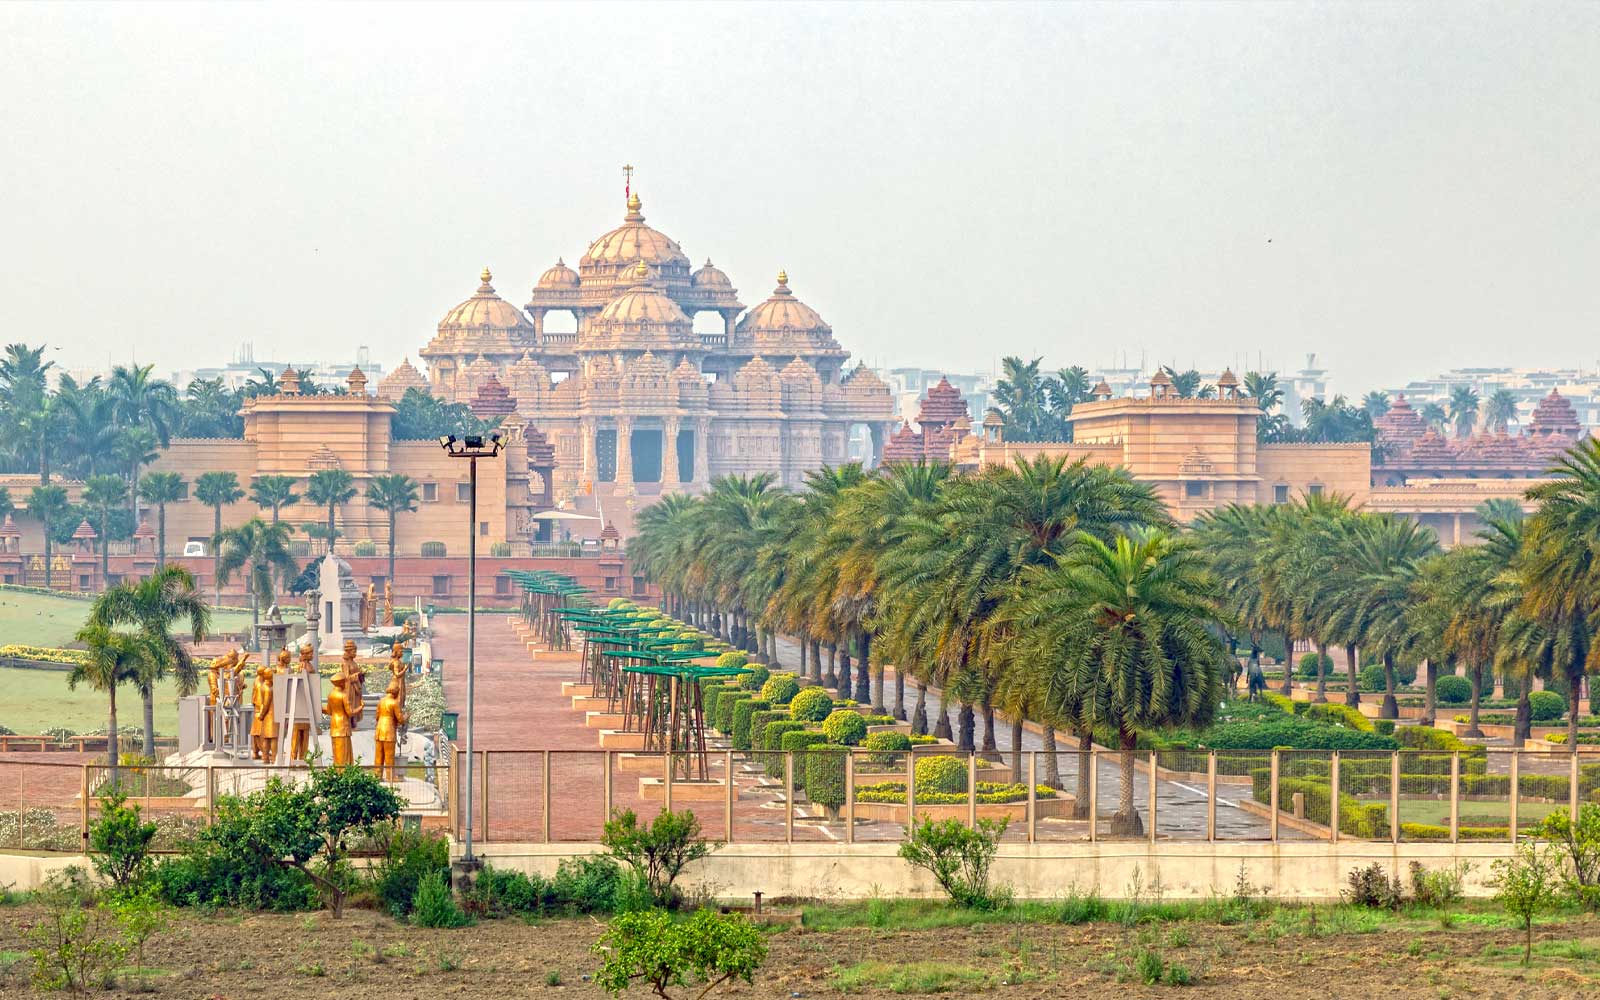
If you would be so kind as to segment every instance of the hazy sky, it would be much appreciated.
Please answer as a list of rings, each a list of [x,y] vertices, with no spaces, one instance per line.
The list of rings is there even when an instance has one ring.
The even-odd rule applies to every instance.
[[[259,359],[335,361],[366,344],[386,366],[415,353],[488,263],[501,294],[518,305],[558,254],[571,263],[623,214],[621,164],[632,162],[650,223],[729,272],[747,305],[766,297],[780,266],[848,348],[869,361],[986,370],[1004,353],[1043,353],[1050,365],[1110,363],[1115,353],[1201,367],[1257,358],[1290,370],[1312,350],[1350,392],[1463,364],[1600,365],[1600,5],[1435,3],[1418,5],[690,5],[0,6],[0,338],[57,344],[68,366],[138,359],[165,369],[226,361],[248,340]]]

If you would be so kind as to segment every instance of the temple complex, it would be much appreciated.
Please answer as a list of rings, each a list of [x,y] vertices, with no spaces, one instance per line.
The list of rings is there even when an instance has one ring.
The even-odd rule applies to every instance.
[[[727,274],[708,261],[696,270],[678,242],[645,224],[641,200],[633,195],[621,225],[594,240],[572,270],[560,257],[536,282],[523,312],[498,295],[485,268],[474,295],[447,312],[420,356],[429,369],[426,379],[407,360],[377,387],[379,396],[396,400],[409,388],[427,388],[444,401],[468,403],[480,416],[515,414],[536,427],[555,452],[554,497],[584,509],[631,510],[630,497],[704,488],[716,475],[770,472],[784,485],[800,486],[807,471],[856,459],[878,461],[895,422],[893,401],[884,383],[862,364],[847,370],[847,354],[821,316],[795,296],[783,271],[768,298],[747,310]],[[710,313],[714,328],[697,333],[696,317]]]
[[[1375,421],[1380,449],[1373,469],[1375,485],[1402,486],[1414,480],[1446,479],[1524,479],[1543,475],[1585,432],[1571,403],[1554,389],[1536,405],[1526,431],[1512,436],[1503,431],[1481,432],[1465,437],[1447,436],[1429,424],[1402,394],[1396,397],[1389,410]]]

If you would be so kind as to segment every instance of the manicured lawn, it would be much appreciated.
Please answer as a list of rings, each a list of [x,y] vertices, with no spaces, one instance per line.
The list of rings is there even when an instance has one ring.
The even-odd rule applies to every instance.
[[[1503,801],[1463,801],[1459,802],[1459,822],[1461,826],[1506,826],[1509,814],[1508,804]],[[1423,799],[1413,800],[1402,798],[1400,805],[1400,813],[1402,822],[1447,826],[1449,821],[1449,804],[1447,800]],[[1547,814],[1568,808],[1565,804],[1538,802],[1520,802],[1518,809],[1518,828],[1540,823]],[[1362,801],[1388,803],[1386,796]]]
[[[11,643],[52,647],[64,647],[73,644],[73,637],[81,627],[90,607],[89,600],[0,590],[0,646]],[[236,632],[246,630],[250,622],[250,614],[238,612],[218,612],[213,614],[212,626],[215,631]]]
[[[108,698],[82,685],[75,692],[67,688],[67,671],[12,668],[0,668],[0,724],[20,734],[37,734],[48,728],[65,727],[78,733],[103,728],[107,720]],[[167,735],[177,735],[177,689],[170,679],[157,686],[155,701],[155,724],[158,732]],[[128,684],[118,689],[118,728],[137,729],[142,725],[142,705],[137,689]]]

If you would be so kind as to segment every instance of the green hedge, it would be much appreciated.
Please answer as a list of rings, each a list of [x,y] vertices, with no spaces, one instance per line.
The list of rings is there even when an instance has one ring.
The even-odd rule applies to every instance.
[[[1005,804],[1025,801],[1027,797],[1027,785],[1023,783],[980,782],[974,787],[978,804]],[[906,800],[904,781],[857,785],[856,798],[858,802],[869,803],[904,804]],[[916,797],[917,805],[954,805],[965,804],[970,800],[965,791],[959,793],[923,792],[919,786]],[[1039,784],[1036,788],[1036,798],[1043,799],[1056,797],[1055,790]]]
[[[717,717],[717,704],[721,697],[731,692],[738,691],[736,687],[720,682],[706,683],[703,689],[703,700],[706,724],[715,726]]]
[[[1316,721],[1320,721],[1361,732],[1375,732],[1374,723],[1354,707],[1336,703],[1311,704],[1301,702],[1296,705],[1306,705],[1303,713],[1306,718]]]
[[[1428,824],[1411,823],[1401,822],[1401,840],[1449,840],[1449,827]],[[1458,826],[1458,835],[1460,840],[1509,840],[1509,827],[1484,827]]]
[[[826,743],[826,736],[816,730],[803,730],[785,733],[780,740],[782,752],[798,752],[814,746]],[[797,756],[794,772],[794,782],[797,789],[804,788],[805,775],[804,760]],[[778,761],[778,773],[774,777],[781,777],[783,765],[781,755]]]
[[[833,701],[826,691],[819,687],[808,687],[799,692],[790,702],[790,710],[792,718],[804,722],[821,722],[834,710]]]
[[[729,734],[732,745],[736,750],[747,751],[752,750],[751,731],[752,720],[755,713],[768,711],[771,707],[768,702],[758,698],[741,699],[736,703],[732,716],[732,728]]]
[[[1339,826],[1341,833],[1368,839],[1388,836],[1388,810],[1385,804],[1364,804],[1341,788]],[[1278,784],[1280,808],[1287,806],[1295,793],[1303,794],[1305,819],[1328,826],[1332,819],[1331,788],[1328,784],[1307,778],[1284,777],[1280,775]],[[1265,768],[1251,771],[1253,798],[1262,804],[1271,805],[1271,769]]]
[[[740,675],[738,683],[740,687],[753,693],[758,692],[770,677],[770,671],[766,666],[759,664],[748,664],[746,673]]]
[[[846,768],[845,759],[849,752],[849,748],[829,743],[822,743],[809,746],[802,755],[797,756],[797,771],[802,758],[804,765],[806,795],[812,803],[823,807],[831,812],[842,806],[846,800]]]
[[[733,732],[734,714],[738,705],[744,702],[754,700],[755,696],[750,692],[742,690],[737,690],[724,695],[718,699],[716,728],[731,738]]]
[[[887,731],[869,734],[862,743],[863,747],[870,752],[867,757],[872,763],[884,766],[892,766],[897,763],[903,763],[903,754],[911,750],[912,742],[908,735],[897,731]]]
[[[783,772],[782,737],[787,733],[805,731],[805,724],[785,718],[766,723],[762,733],[759,758],[765,772],[771,778],[782,778]]]
[[[761,687],[760,696],[765,700],[775,705],[787,705],[800,690],[800,685],[793,674],[773,674]]]
[[[1553,722],[1560,719],[1566,714],[1568,707],[1566,699],[1555,691],[1533,691],[1529,697],[1532,722],[1536,724]]]
[[[867,724],[862,715],[850,709],[839,709],[831,713],[822,723],[822,731],[828,736],[831,743],[844,746],[856,746],[867,736]]]
[[[766,726],[775,721],[789,721],[788,712],[780,708],[773,708],[752,713],[749,730],[750,750],[757,751],[764,749],[763,740]]]

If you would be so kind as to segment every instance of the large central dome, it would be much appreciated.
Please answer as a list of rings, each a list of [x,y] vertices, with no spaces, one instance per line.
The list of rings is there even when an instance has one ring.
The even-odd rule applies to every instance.
[[[641,261],[656,267],[673,264],[688,268],[690,261],[677,242],[645,224],[641,210],[642,203],[636,194],[628,200],[628,210],[623,224],[598,238],[592,243],[580,264],[627,265]]]

